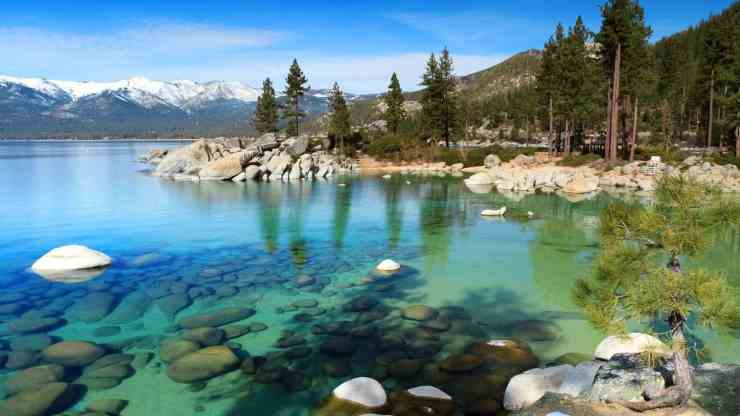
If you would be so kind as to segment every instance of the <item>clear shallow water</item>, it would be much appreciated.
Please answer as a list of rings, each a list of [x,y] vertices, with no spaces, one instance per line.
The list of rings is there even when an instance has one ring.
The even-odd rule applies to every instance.
[[[425,341],[441,351],[420,360],[429,368],[476,340],[515,336],[527,340],[543,363],[569,352],[591,353],[603,336],[591,329],[569,299],[574,280],[585,272],[597,248],[595,228],[599,212],[610,200],[606,195],[574,203],[555,195],[513,196],[471,193],[458,179],[395,177],[388,182],[378,178],[341,178],[325,182],[294,184],[175,183],[147,176],[135,158],[149,149],[178,146],[182,144],[129,142],[97,143],[0,143],[0,213],[0,294],[22,294],[21,305],[20,311],[0,315],[0,350],[15,338],[6,324],[24,314],[62,316],[67,323],[48,332],[56,338],[86,340],[136,353],[156,352],[160,339],[175,335],[172,324],[186,316],[231,306],[255,308],[255,315],[240,323],[262,322],[269,329],[229,340],[246,355],[275,357],[275,343],[286,329],[306,338],[309,354],[280,363],[294,381],[263,385],[238,371],[211,380],[201,391],[171,381],[157,358],[112,389],[88,392],[75,410],[98,398],[121,398],[131,401],[123,415],[178,414],[234,415],[247,414],[301,415],[341,381],[357,375],[378,375],[376,343],[382,335],[399,335],[408,343]],[[51,248],[71,243],[87,245],[114,257],[114,265],[97,279],[74,285],[50,283],[26,271],[33,261]],[[319,351],[329,337],[311,332],[316,323],[351,320],[356,327],[364,318],[379,328],[373,336],[351,337],[355,353],[337,358]],[[423,304],[449,312],[464,308],[465,319],[453,319],[452,329],[434,334],[418,334],[418,324],[398,318],[399,310],[414,304]],[[725,270],[738,287],[740,266],[738,236],[723,239],[703,263]],[[717,335],[698,330],[697,341],[711,346],[713,361],[740,362],[740,334]],[[177,281],[205,290],[190,296],[190,304],[172,319],[164,313],[158,299],[171,292],[170,284]],[[114,293],[115,301],[101,320],[83,322],[79,309],[89,308],[85,297]],[[406,266],[405,273],[381,284],[368,284],[373,267],[383,258],[393,258]],[[372,316],[350,311],[344,305],[362,295],[379,301]],[[422,371],[408,379],[387,378],[387,387],[431,384],[434,380]],[[481,209],[506,205],[515,216],[502,220],[480,218]],[[318,301],[309,318],[288,305],[301,298]],[[317,284],[300,288],[293,282],[301,274],[316,278]],[[534,220],[518,221],[512,218],[529,210],[537,214]],[[100,327],[117,326],[121,333],[103,336]],[[5,368],[0,377],[13,373]]]

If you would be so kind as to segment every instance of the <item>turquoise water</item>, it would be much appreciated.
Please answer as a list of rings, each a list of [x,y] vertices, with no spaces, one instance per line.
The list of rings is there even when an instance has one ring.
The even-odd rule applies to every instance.
[[[6,324],[21,317],[63,316],[65,323],[47,331],[56,340],[86,340],[129,353],[154,353],[155,359],[111,389],[89,390],[73,408],[80,411],[95,398],[117,398],[131,401],[123,415],[179,414],[234,415],[303,415],[342,380],[361,375],[380,376],[375,345],[382,336],[400,335],[409,343],[423,340],[439,351],[419,358],[426,369],[474,341],[513,336],[526,340],[543,363],[569,352],[591,353],[603,336],[592,329],[570,301],[569,290],[576,278],[584,274],[598,247],[596,228],[599,212],[612,199],[604,194],[575,203],[556,195],[475,194],[464,187],[459,179],[404,177],[344,177],[313,183],[177,183],[148,176],[135,157],[151,149],[180,146],[176,143],[116,142],[73,142],[69,143],[0,143],[0,213],[0,305],[18,304],[18,309],[0,316],[0,349],[9,352],[14,336]],[[264,323],[268,329],[230,339],[228,344],[242,356],[265,356],[279,363],[289,381],[266,384],[237,370],[194,387],[170,381],[158,356],[158,342],[177,333],[173,324],[186,316],[231,306],[254,308],[255,315],[237,324]],[[109,254],[115,262],[104,274],[87,282],[72,285],[47,281],[27,270],[34,260],[56,246],[80,243]],[[348,325],[373,324],[376,333],[349,337],[353,352],[348,355],[321,352],[328,336],[315,334],[314,324],[349,320]],[[419,335],[416,323],[400,319],[400,310],[414,304],[428,305],[454,316],[451,330]],[[703,263],[726,271],[735,285],[740,288],[740,241],[736,235],[722,238]],[[740,363],[740,333],[718,335],[698,330],[697,342],[711,346],[712,360]],[[188,307],[169,317],[158,302],[174,282],[183,282],[200,292],[189,296]],[[304,338],[306,347],[288,359],[277,357],[275,343],[287,329]],[[382,284],[374,282],[373,266],[387,257],[404,264],[403,272]],[[80,319],[89,298],[111,293],[114,300],[97,320]],[[382,377],[388,389],[433,382],[422,371],[409,378]],[[364,295],[379,302],[367,313],[348,310],[347,303]],[[504,205],[513,213],[508,219],[484,219],[479,214],[482,209]],[[315,299],[319,306],[298,310],[290,304],[301,299]],[[301,288],[294,282],[298,276],[311,276],[316,283]],[[3,300],[5,295],[22,294],[22,300]],[[0,370],[0,378],[18,370]],[[536,214],[532,219],[524,219],[528,210]]]

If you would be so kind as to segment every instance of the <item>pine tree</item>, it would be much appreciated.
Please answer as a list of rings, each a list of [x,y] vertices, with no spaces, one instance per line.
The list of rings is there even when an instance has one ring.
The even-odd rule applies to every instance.
[[[351,134],[351,115],[342,91],[337,83],[335,82],[330,93],[329,104],[331,110],[329,134],[339,141],[339,148],[340,154],[344,154],[344,142]]]
[[[256,111],[253,120],[253,124],[258,133],[262,134],[269,133],[275,133],[278,129],[278,106],[273,86],[271,81],[268,77],[263,83],[261,96],[258,97]]]
[[[439,78],[439,66],[435,54],[432,53],[426,65],[426,69],[423,75],[421,84],[424,88],[421,99],[422,109],[422,117],[425,129],[431,138],[438,138],[441,134],[438,121],[440,117],[441,110],[440,105],[440,95],[439,86],[437,82]]]
[[[649,45],[649,39],[652,34],[652,29],[645,23],[644,10],[636,0],[609,0],[602,7],[602,25],[601,30],[596,36],[596,40],[601,45],[602,61],[605,72],[611,80],[611,101],[608,126],[607,145],[607,155],[610,160],[617,160],[617,144],[619,137],[619,122],[620,105],[624,104],[622,100],[622,93],[627,97],[639,97],[652,72],[652,57]]]
[[[685,334],[689,326],[697,324],[713,327],[731,327],[736,324],[739,314],[736,295],[723,274],[692,265],[684,260],[703,254],[712,246],[713,234],[737,229],[740,222],[740,207],[732,200],[723,199],[719,192],[705,185],[679,177],[666,176],[658,182],[655,201],[650,206],[615,203],[602,212],[600,223],[601,251],[594,263],[593,275],[586,279],[579,279],[574,290],[574,299],[595,327],[606,332],[626,333],[628,323],[643,320],[651,322],[662,320],[667,323],[672,343],[671,359],[675,369],[673,386],[667,388],[664,395],[645,402],[622,402],[624,406],[637,411],[684,405],[690,397],[693,387],[692,373],[688,358],[688,345]]]
[[[439,78],[436,82],[439,84],[441,104],[440,105],[441,110],[440,117],[440,127],[442,137],[445,141],[446,147],[450,146],[457,123],[457,106],[455,93],[456,91],[456,80],[453,73],[453,62],[446,47],[443,50],[439,60]]]
[[[289,136],[298,136],[300,132],[300,122],[305,117],[305,113],[299,107],[300,99],[309,89],[306,78],[298,64],[297,60],[294,59],[286,79],[286,88],[284,92],[288,99],[288,104],[284,107],[282,117],[288,121],[288,127],[287,131]]]
[[[456,126],[457,108],[455,100],[455,86],[456,82],[453,72],[453,63],[448,50],[444,48],[439,60],[432,53],[428,61],[426,70],[422,77],[421,85],[425,87],[421,100],[423,116],[428,133],[433,138],[442,138],[448,148],[450,146]]]
[[[387,93],[384,98],[386,106],[384,117],[388,130],[394,134],[397,134],[401,122],[405,119],[406,115],[404,107],[404,97],[396,73],[394,72],[391,77]]]

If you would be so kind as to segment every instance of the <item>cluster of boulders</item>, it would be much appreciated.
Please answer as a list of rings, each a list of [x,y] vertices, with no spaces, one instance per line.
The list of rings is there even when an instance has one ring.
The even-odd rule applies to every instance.
[[[639,161],[605,170],[590,166],[574,167],[558,166],[535,156],[520,155],[508,163],[504,163],[495,155],[489,155],[485,160],[485,166],[465,181],[469,188],[477,192],[488,192],[495,187],[498,191],[545,192],[560,192],[571,195],[588,194],[603,190],[626,189],[649,192],[655,189],[656,179],[663,175],[682,176],[704,183],[715,185],[724,192],[740,192],[740,171],[736,166],[728,164],[723,166],[701,161],[699,157],[690,157],[678,166],[673,166],[656,161]]]
[[[19,416],[36,416],[48,414],[55,414],[68,408],[74,404],[84,395],[85,391],[108,389],[120,384],[122,380],[131,376],[135,372],[133,364],[138,358],[134,355],[114,352],[94,343],[83,341],[63,341],[51,344],[49,339],[26,337],[16,348],[38,349],[44,347],[42,351],[36,351],[42,364],[13,373],[4,382],[4,392],[10,396],[0,403],[0,414]],[[116,415],[127,406],[126,400],[108,399],[91,402],[87,408],[87,413],[100,411],[104,414]]]
[[[327,143],[312,144],[312,140],[306,135],[293,138],[287,138],[273,134],[266,134],[255,139],[237,139],[199,140],[187,146],[171,151],[154,150],[140,158],[140,161],[156,165],[152,175],[178,180],[197,181],[227,181],[242,182],[248,180],[279,181],[291,181],[310,180],[329,177],[341,172],[357,170],[353,162],[341,158],[325,150]]]
[[[655,337],[641,333],[631,333],[623,336],[611,336],[602,341],[597,348],[593,358],[584,358],[579,362],[529,370],[512,378],[507,386],[504,399],[504,408],[529,414],[530,409],[548,407],[552,412],[553,396],[559,397],[560,407],[576,401],[599,404],[623,401],[642,402],[660,397],[668,387],[674,384],[671,350]],[[726,405],[734,400],[734,394],[740,391],[740,385],[737,381],[727,382],[730,377],[740,374],[740,366],[731,366],[709,363],[695,369],[696,390],[693,398],[703,406],[714,408]],[[723,383],[730,394],[717,395],[717,383]],[[655,358],[649,362],[646,358],[646,353]],[[740,406],[733,406],[734,411]],[[535,411],[530,414],[541,414]]]

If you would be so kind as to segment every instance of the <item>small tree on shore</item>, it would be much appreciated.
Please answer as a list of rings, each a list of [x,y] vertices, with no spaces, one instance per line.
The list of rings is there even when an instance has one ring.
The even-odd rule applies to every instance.
[[[277,132],[278,128],[278,106],[273,85],[270,79],[266,78],[263,83],[261,96],[258,97],[256,110],[253,120],[253,124],[258,133],[263,134]]]
[[[340,154],[344,154],[344,141],[352,134],[351,123],[351,115],[342,91],[337,83],[335,82],[330,93],[329,102],[331,113],[330,119],[329,134],[335,138],[339,143],[339,148]]]
[[[286,88],[284,92],[288,99],[288,102],[283,111],[282,117],[288,121],[288,127],[287,132],[289,136],[297,136],[300,132],[300,122],[305,117],[305,113],[299,107],[300,99],[309,89],[307,85],[307,80],[296,60],[294,59],[286,79]]]
[[[574,299],[597,329],[612,333],[626,333],[628,323],[646,319],[650,322],[661,320],[667,322],[672,344],[672,360],[675,367],[674,385],[668,388],[663,396],[644,402],[619,402],[624,406],[637,411],[684,405],[689,400],[693,387],[692,369],[688,360],[689,346],[685,335],[689,325],[698,324],[710,327],[727,328],[737,324],[739,314],[736,295],[723,274],[702,268],[687,266],[684,260],[707,252],[716,234],[738,226],[740,219],[740,207],[705,185],[681,178],[665,177],[659,181],[654,202],[648,206],[630,206],[623,203],[612,204],[601,215],[600,233],[602,240],[602,249],[595,263],[593,275],[586,279],[579,279],[574,290]]]
[[[404,98],[398,78],[395,72],[394,72],[391,77],[387,93],[384,98],[386,108],[383,117],[386,122],[388,131],[394,134],[397,134],[401,123],[406,117],[404,106]]]

